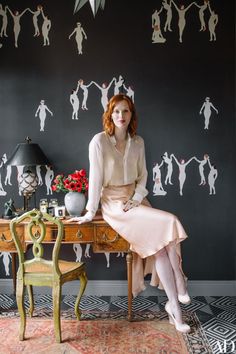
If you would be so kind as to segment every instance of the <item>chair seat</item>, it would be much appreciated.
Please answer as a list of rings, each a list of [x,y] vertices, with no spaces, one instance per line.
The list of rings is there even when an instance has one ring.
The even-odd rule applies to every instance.
[[[36,263],[31,263],[25,264],[25,273],[41,273],[48,274],[52,273],[52,265],[48,264],[43,264],[42,262],[38,263],[34,262]],[[83,262],[75,262],[60,260],[58,260],[58,265],[61,273],[63,274],[76,270],[76,269],[83,268],[84,264]]]

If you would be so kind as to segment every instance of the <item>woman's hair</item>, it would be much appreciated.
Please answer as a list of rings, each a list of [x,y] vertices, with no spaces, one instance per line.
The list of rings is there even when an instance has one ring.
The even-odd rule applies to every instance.
[[[131,137],[132,137],[136,134],[137,126],[137,119],[136,110],[133,102],[131,98],[124,94],[117,94],[111,98],[107,105],[107,108],[103,115],[103,127],[106,133],[111,136],[113,135],[115,130],[115,126],[113,121],[112,118],[112,114],[115,106],[121,101],[125,100],[128,104],[130,110],[132,114],[130,122],[128,127],[128,131]]]

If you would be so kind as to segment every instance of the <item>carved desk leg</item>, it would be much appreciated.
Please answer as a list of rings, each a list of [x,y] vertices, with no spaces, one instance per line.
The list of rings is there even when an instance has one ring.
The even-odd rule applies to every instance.
[[[132,319],[132,266],[133,256],[131,251],[129,251],[126,256],[127,267],[127,271],[128,289],[128,320],[131,321]]]

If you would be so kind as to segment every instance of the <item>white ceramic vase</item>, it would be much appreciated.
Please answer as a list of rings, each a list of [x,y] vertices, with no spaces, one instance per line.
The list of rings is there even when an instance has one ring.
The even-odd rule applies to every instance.
[[[67,211],[70,216],[81,216],[81,214],[85,207],[86,201],[85,195],[83,193],[73,192],[67,192],[64,199],[65,206]]]

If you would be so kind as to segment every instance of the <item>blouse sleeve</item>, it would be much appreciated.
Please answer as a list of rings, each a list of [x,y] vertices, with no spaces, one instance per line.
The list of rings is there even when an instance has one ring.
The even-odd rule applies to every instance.
[[[90,142],[89,147],[89,160],[90,164],[89,173],[89,182],[88,201],[86,207],[87,210],[94,216],[96,213],[99,204],[101,193],[103,182],[103,157],[101,149],[98,142],[94,137]]]
[[[141,203],[143,199],[147,196],[148,192],[147,188],[146,190],[147,176],[146,162],[145,155],[145,150],[144,143],[143,139],[140,139],[140,146],[138,162],[138,176],[136,180],[136,185],[135,192],[132,198],[134,200],[136,200],[140,202]]]

